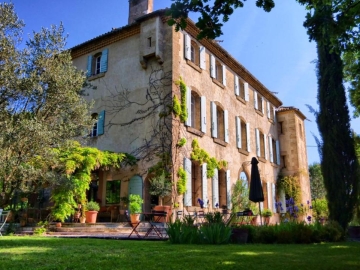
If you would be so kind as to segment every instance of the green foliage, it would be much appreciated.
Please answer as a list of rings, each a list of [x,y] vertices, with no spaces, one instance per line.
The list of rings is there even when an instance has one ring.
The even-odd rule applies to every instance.
[[[151,178],[150,181],[150,187],[149,191],[150,195],[154,195],[156,196],[163,197],[171,195],[172,189],[172,185],[170,179],[166,177],[165,172],[163,172],[160,176],[156,176]]]
[[[232,212],[235,213],[250,208],[249,191],[249,190],[248,186],[246,182],[240,179],[236,181],[232,188],[231,197]]]
[[[214,157],[210,157],[210,155],[204,150],[199,147],[198,141],[195,138],[192,142],[192,148],[193,150],[190,155],[192,160],[199,162],[199,164],[207,163],[207,177],[212,178],[210,177],[214,177],[215,169],[222,169],[226,167],[228,162],[224,161],[217,161]]]
[[[181,97],[181,106],[180,119],[183,123],[184,122],[187,120],[188,116],[187,108],[186,97],[187,88],[185,83],[181,77],[180,77],[179,81],[176,83],[178,83],[180,87]]]
[[[173,99],[173,111],[175,115],[176,116],[180,116],[180,115],[182,111],[180,102],[176,95],[175,95]]]
[[[129,199],[129,209],[131,214],[137,214],[142,212],[142,208],[143,200],[140,195],[136,194],[130,194]]]
[[[261,211],[261,215],[264,217],[271,217],[273,214],[271,210],[266,208],[265,208]]]
[[[178,171],[178,175],[179,177],[177,183],[176,182],[177,187],[177,191],[179,195],[181,195],[185,193],[186,191],[187,176],[185,171],[181,166]]]
[[[199,231],[201,236],[200,243],[203,244],[227,244],[229,243],[232,231],[230,227],[226,226],[224,223],[220,223],[216,222],[218,223],[213,223],[205,224],[201,226]]]
[[[47,221],[41,221],[37,223],[37,227],[34,229],[33,233],[36,235],[42,235],[47,232],[48,225],[49,225]]]
[[[99,203],[98,203],[94,201],[90,201],[86,203],[85,207],[87,211],[98,211],[100,210],[100,206]]]
[[[223,220],[223,218],[220,212],[209,212],[204,215],[205,222],[209,224],[218,223],[224,223]]]
[[[321,219],[325,218],[326,220],[328,217],[328,203],[326,199],[324,198],[322,199],[320,199],[312,200],[312,214],[314,218],[318,221]]]
[[[70,51],[65,48],[66,41],[63,25],[44,28],[27,40],[24,46],[19,46],[21,40],[24,24],[17,16],[12,3],[0,3],[0,87],[1,91],[0,100],[0,164],[0,186],[4,196],[0,196],[0,208],[9,204],[16,191],[30,192],[34,191],[48,179],[48,169],[53,158],[52,147],[62,145],[69,139],[82,135],[84,129],[88,129],[91,125],[89,110],[90,106],[82,96],[86,78],[84,73],[73,66]]]
[[[297,176],[291,176],[293,175],[285,176],[279,174],[278,179],[276,183],[276,188],[277,192],[284,191],[285,193],[286,198],[293,198],[294,202],[294,204],[298,206],[301,205],[301,189],[299,180]]]
[[[177,143],[178,147],[183,147],[186,143],[187,142],[186,138],[181,138],[178,143],[178,145]]]
[[[312,200],[317,199],[325,198],[326,196],[326,189],[325,189],[323,177],[321,171],[321,166],[319,163],[315,163],[309,166],[310,185],[311,193]]]
[[[199,0],[195,1],[191,0],[174,0],[167,14],[169,16],[168,23],[171,26],[175,25],[175,31],[184,30],[187,25],[186,19],[189,12],[195,12],[200,13],[196,26],[200,29],[200,33],[198,35],[198,39],[206,38],[213,39],[223,34],[221,29],[223,25],[220,21],[227,22],[231,14],[238,8],[243,7],[245,1],[238,0],[216,1]],[[274,0],[256,0],[256,6],[262,8],[268,12],[275,6]]]

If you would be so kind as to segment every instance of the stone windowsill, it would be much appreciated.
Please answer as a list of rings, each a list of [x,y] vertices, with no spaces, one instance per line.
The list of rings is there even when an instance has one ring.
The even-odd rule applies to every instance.
[[[239,147],[238,152],[247,156],[249,155],[249,152],[246,150],[240,148]]]
[[[202,73],[202,69],[197,65],[191,61],[187,59],[186,62],[187,64],[200,73]]]
[[[186,128],[188,132],[200,137],[203,137],[205,133],[204,133],[201,131],[192,127],[187,126]]]
[[[262,157],[258,157],[258,160],[264,163],[266,163],[266,159]]]
[[[271,162],[271,165],[275,168],[279,168],[279,165],[275,163]]]
[[[91,81],[105,76],[105,72],[103,72],[101,73],[89,76],[88,79],[88,81]]]
[[[223,89],[225,89],[225,87],[221,82],[214,78],[212,78],[213,83],[214,83]]]
[[[264,115],[260,110],[256,109],[255,108],[256,113],[263,117]]]
[[[246,105],[246,103],[245,99],[241,98],[243,97],[237,96],[236,95],[237,100],[238,100],[244,104]]]
[[[268,119],[269,122],[273,124],[275,124],[274,120],[270,118],[271,119]]]
[[[213,138],[214,142],[224,147],[225,147],[229,144],[227,143],[226,142],[222,140],[217,138]]]

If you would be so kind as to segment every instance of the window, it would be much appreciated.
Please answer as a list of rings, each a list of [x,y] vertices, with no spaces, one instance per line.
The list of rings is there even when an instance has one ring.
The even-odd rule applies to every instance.
[[[220,82],[224,81],[223,80],[223,75],[224,77],[223,71],[223,67],[221,63],[217,60],[216,59],[215,66],[215,78]]]
[[[267,141],[266,136],[267,135],[264,135],[262,131],[256,128],[255,130],[256,142],[256,148],[257,156],[262,158],[267,159],[266,146]]]
[[[188,111],[188,117],[185,123],[186,126],[193,128],[202,132],[202,133],[206,133],[206,98],[207,97],[203,96],[200,97],[198,93],[188,88],[187,91],[186,95],[186,99]]]
[[[98,115],[98,113],[93,113],[91,116],[94,122],[93,126],[90,132],[90,137],[96,137],[104,134],[104,125],[105,115],[105,111],[101,111]]]
[[[120,199],[121,181],[119,180],[114,180],[112,181],[107,181],[106,184],[106,204],[118,204],[120,203]]]
[[[201,126],[201,99],[197,93],[193,91],[191,91],[191,127],[200,130]]]
[[[184,162],[184,167],[188,180],[186,186],[186,191],[184,195],[184,206],[200,206],[197,199],[201,199],[204,203],[204,207],[207,207],[208,198],[207,191],[207,164],[205,163],[201,165],[185,157]]]
[[[106,72],[108,68],[108,49],[106,49],[101,52],[99,52],[93,55],[89,55],[88,57],[87,66],[87,75],[88,77],[100,74]]]
[[[266,102],[267,106],[267,118],[270,120],[274,121],[275,119],[274,120],[275,116],[275,109],[273,105],[268,101]]]
[[[205,47],[201,46],[200,47],[196,41],[191,39],[191,38],[188,34],[184,34],[184,57],[189,61],[188,63],[192,65],[195,69],[201,72],[201,70],[206,68],[205,51]],[[202,69],[197,69],[199,67]],[[195,64],[195,66],[193,65],[191,64]]]
[[[221,64],[219,60],[218,60],[212,55],[210,55],[210,74],[212,78],[219,82],[224,86],[226,86],[226,69],[225,65]]]
[[[223,170],[219,170],[218,173],[218,182],[219,200],[219,204],[220,208],[227,209],[227,193],[226,176],[226,172]]]
[[[299,134],[301,139],[303,136],[302,137],[303,133],[302,126],[300,122],[299,125]]]
[[[217,138],[228,143],[229,142],[228,129],[228,111],[223,109],[214,102],[211,102],[212,128],[212,137]]]
[[[278,122],[278,126],[279,132],[280,134],[284,134],[283,123],[284,122]]]
[[[273,139],[271,139],[272,144],[271,144],[273,156],[273,163],[276,163],[276,165],[279,161],[277,159],[276,143],[277,142]]]
[[[282,168],[286,168],[286,164],[287,166],[286,161],[286,157],[284,154],[282,157],[281,155],[282,163]]]
[[[195,41],[191,40],[191,61],[198,66],[200,65],[200,52],[199,47]]]
[[[148,40],[148,47],[151,48],[152,46],[152,38],[150,37],[146,40]]]
[[[198,201],[197,203],[198,198],[201,198],[202,200],[202,194],[201,167],[197,163],[192,161],[192,168],[191,172],[192,172],[191,176],[192,194],[192,206],[198,206]]]
[[[250,144],[249,146],[250,141],[248,127],[249,129],[249,124],[247,124],[244,120],[239,117],[236,117],[236,130],[237,142],[237,146],[240,150],[241,149],[245,150],[249,152],[250,150]]]

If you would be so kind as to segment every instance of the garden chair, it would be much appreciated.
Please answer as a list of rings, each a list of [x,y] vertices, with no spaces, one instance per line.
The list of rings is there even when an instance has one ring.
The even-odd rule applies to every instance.
[[[0,236],[2,236],[2,232],[1,234],[3,228],[5,225],[8,218],[10,214],[10,211],[2,211],[1,215],[0,216]]]

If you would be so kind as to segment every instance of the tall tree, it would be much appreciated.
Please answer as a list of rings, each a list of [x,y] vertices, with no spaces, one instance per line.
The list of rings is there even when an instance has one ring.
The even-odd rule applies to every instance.
[[[39,157],[46,158],[52,158],[50,148],[61,145],[67,140],[81,135],[91,123],[88,111],[89,105],[81,96],[86,76],[74,67],[69,52],[64,49],[65,44],[64,30],[62,24],[58,28],[53,26],[49,29],[43,29],[26,42],[25,49],[19,49],[21,31],[24,24],[18,18],[11,3],[0,3],[0,126],[0,207],[6,206],[14,195],[20,192],[36,188],[46,172],[46,166]]]
[[[317,43],[318,57],[318,94],[319,112],[316,112],[317,122],[322,140],[319,144],[319,150],[322,162],[321,166],[329,203],[330,219],[338,221],[345,229],[353,214],[359,187],[359,164],[355,154],[354,141],[350,128],[350,121],[343,82],[343,62],[340,54],[345,51],[352,53],[357,52],[353,49],[358,37],[360,22],[360,2],[356,0],[296,0],[309,10],[304,25],[308,30],[309,38]],[[226,23],[235,8],[243,7],[243,1],[212,1],[213,6],[206,0],[191,1],[187,0],[174,0],[168,15],[172,17],[169,21],[169,25],[174,25],[177,30],[186,28],[186,19],[190,11],[199,12],[200,16],[196,24],[201,30],[198,38],[206,37],[212,39],[222,34],[221,29],[222,25],[219,21],[222,15],[222,21]],[[274,5],[274,1],[256,1],[256,5],[270,11]]]

